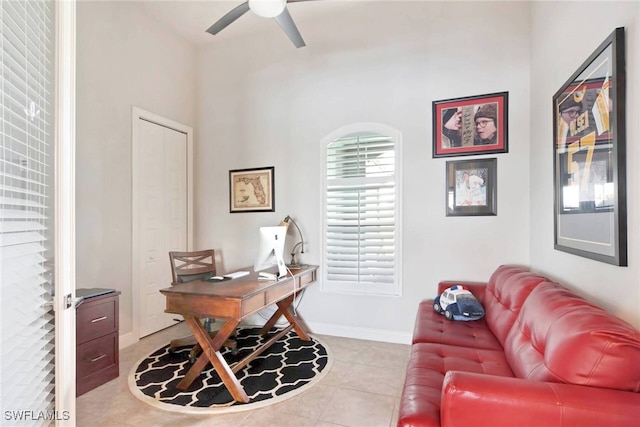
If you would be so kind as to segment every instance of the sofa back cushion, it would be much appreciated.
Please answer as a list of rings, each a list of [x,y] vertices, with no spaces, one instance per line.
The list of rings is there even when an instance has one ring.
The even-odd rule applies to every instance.
[[[527,297],[536,286],[547,279],[516,266],[500,266],[490,277],[483,300],[487,325],[500,342],[504,346],[507,335],[519,313]]]
[[[536,287],[527,299],[507,338],[505,346],[505,355],[516,377],[547,382],[558,382],[617,389],[640,393],[640,332],[627,323],[579,297],[556,283],[546,282]]]

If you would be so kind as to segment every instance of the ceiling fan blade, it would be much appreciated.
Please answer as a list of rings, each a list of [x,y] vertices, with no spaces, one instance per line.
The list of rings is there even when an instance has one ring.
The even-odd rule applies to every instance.
[[[249,9],[248,1],[241,4],[233,9],[225,15],[208,29],[205,31],[213,35],[215,35],[239,18],[246,13]]]
[[[306,45],[291,16],[286,7],[283,12],[279,15],[274,18],[296,47],[297,49]]]

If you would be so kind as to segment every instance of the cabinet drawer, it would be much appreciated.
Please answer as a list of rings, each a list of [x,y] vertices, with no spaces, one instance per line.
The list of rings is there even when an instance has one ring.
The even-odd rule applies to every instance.
[[[87,391],[114,378],[118,377],[119,373],[118,338],[118,332],[113,333],[78,346],[77,347],[76,362],[77,370],[76,374],[77,392],[77,396]]]
[[[118,330],[118,301],[117,297],[113,297],[94,301],[86,302],[78,307],[76,322],[77,331],[76,336],[77,344],[81,344],[94,339],[114,332]]]

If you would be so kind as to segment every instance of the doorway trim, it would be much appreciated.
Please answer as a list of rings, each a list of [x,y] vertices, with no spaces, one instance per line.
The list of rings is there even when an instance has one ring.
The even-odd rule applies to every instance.
[[[56,415],[55,427],[75,427],[76,413],[76,315],[74,306],[68,307],[65,296],[70,295],[75,296],[76,281],[75,270],[76,249],[75,244],[76,214],[75,209],[75,193],[76,163],[75,158],[76,136],[75,129],[76,107],[76,4],[74,0],[62,2],[55,2],[55,105],[54,109],[55,131],[55,152],[53,168],[54,172],[53,184],[55,188],[54,215],[54,251],[55,265],[54,269],[55,355],[54,387]]]
[[[132,274],[131,278],[133,323],[133,332],[120,337],[120,349],[139,342],[140,336],[140,280],[141,274],[138,256],[140,245],[140,231],[138,227],[140,216],[137,200],[140,200],[139,193],[139,183],[138,174],[140,166],[139,150],[140,144],[140,136],[139,121],[143,120],[186,134],[187,138],[187,250],[192,250],[193,244],[193,164],[193,128],[183,124],[142,109],[132,105],[132,259]]]

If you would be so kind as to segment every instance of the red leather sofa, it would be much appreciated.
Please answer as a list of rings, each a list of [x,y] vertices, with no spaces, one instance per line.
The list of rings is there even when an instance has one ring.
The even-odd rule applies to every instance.
[[[439,284],[439,293],[456,283],[466,286],[484,306],[486,314],[482,320],[471,322],[450,321],[433,310],[433,300],[422,301],[419,306],[399,412],[398,427],[539,426],[597,426],[640,427],[640,332],[628,324],[544,277],[515,266],[501,266],[492,275],[488,283],[446,281]]]

